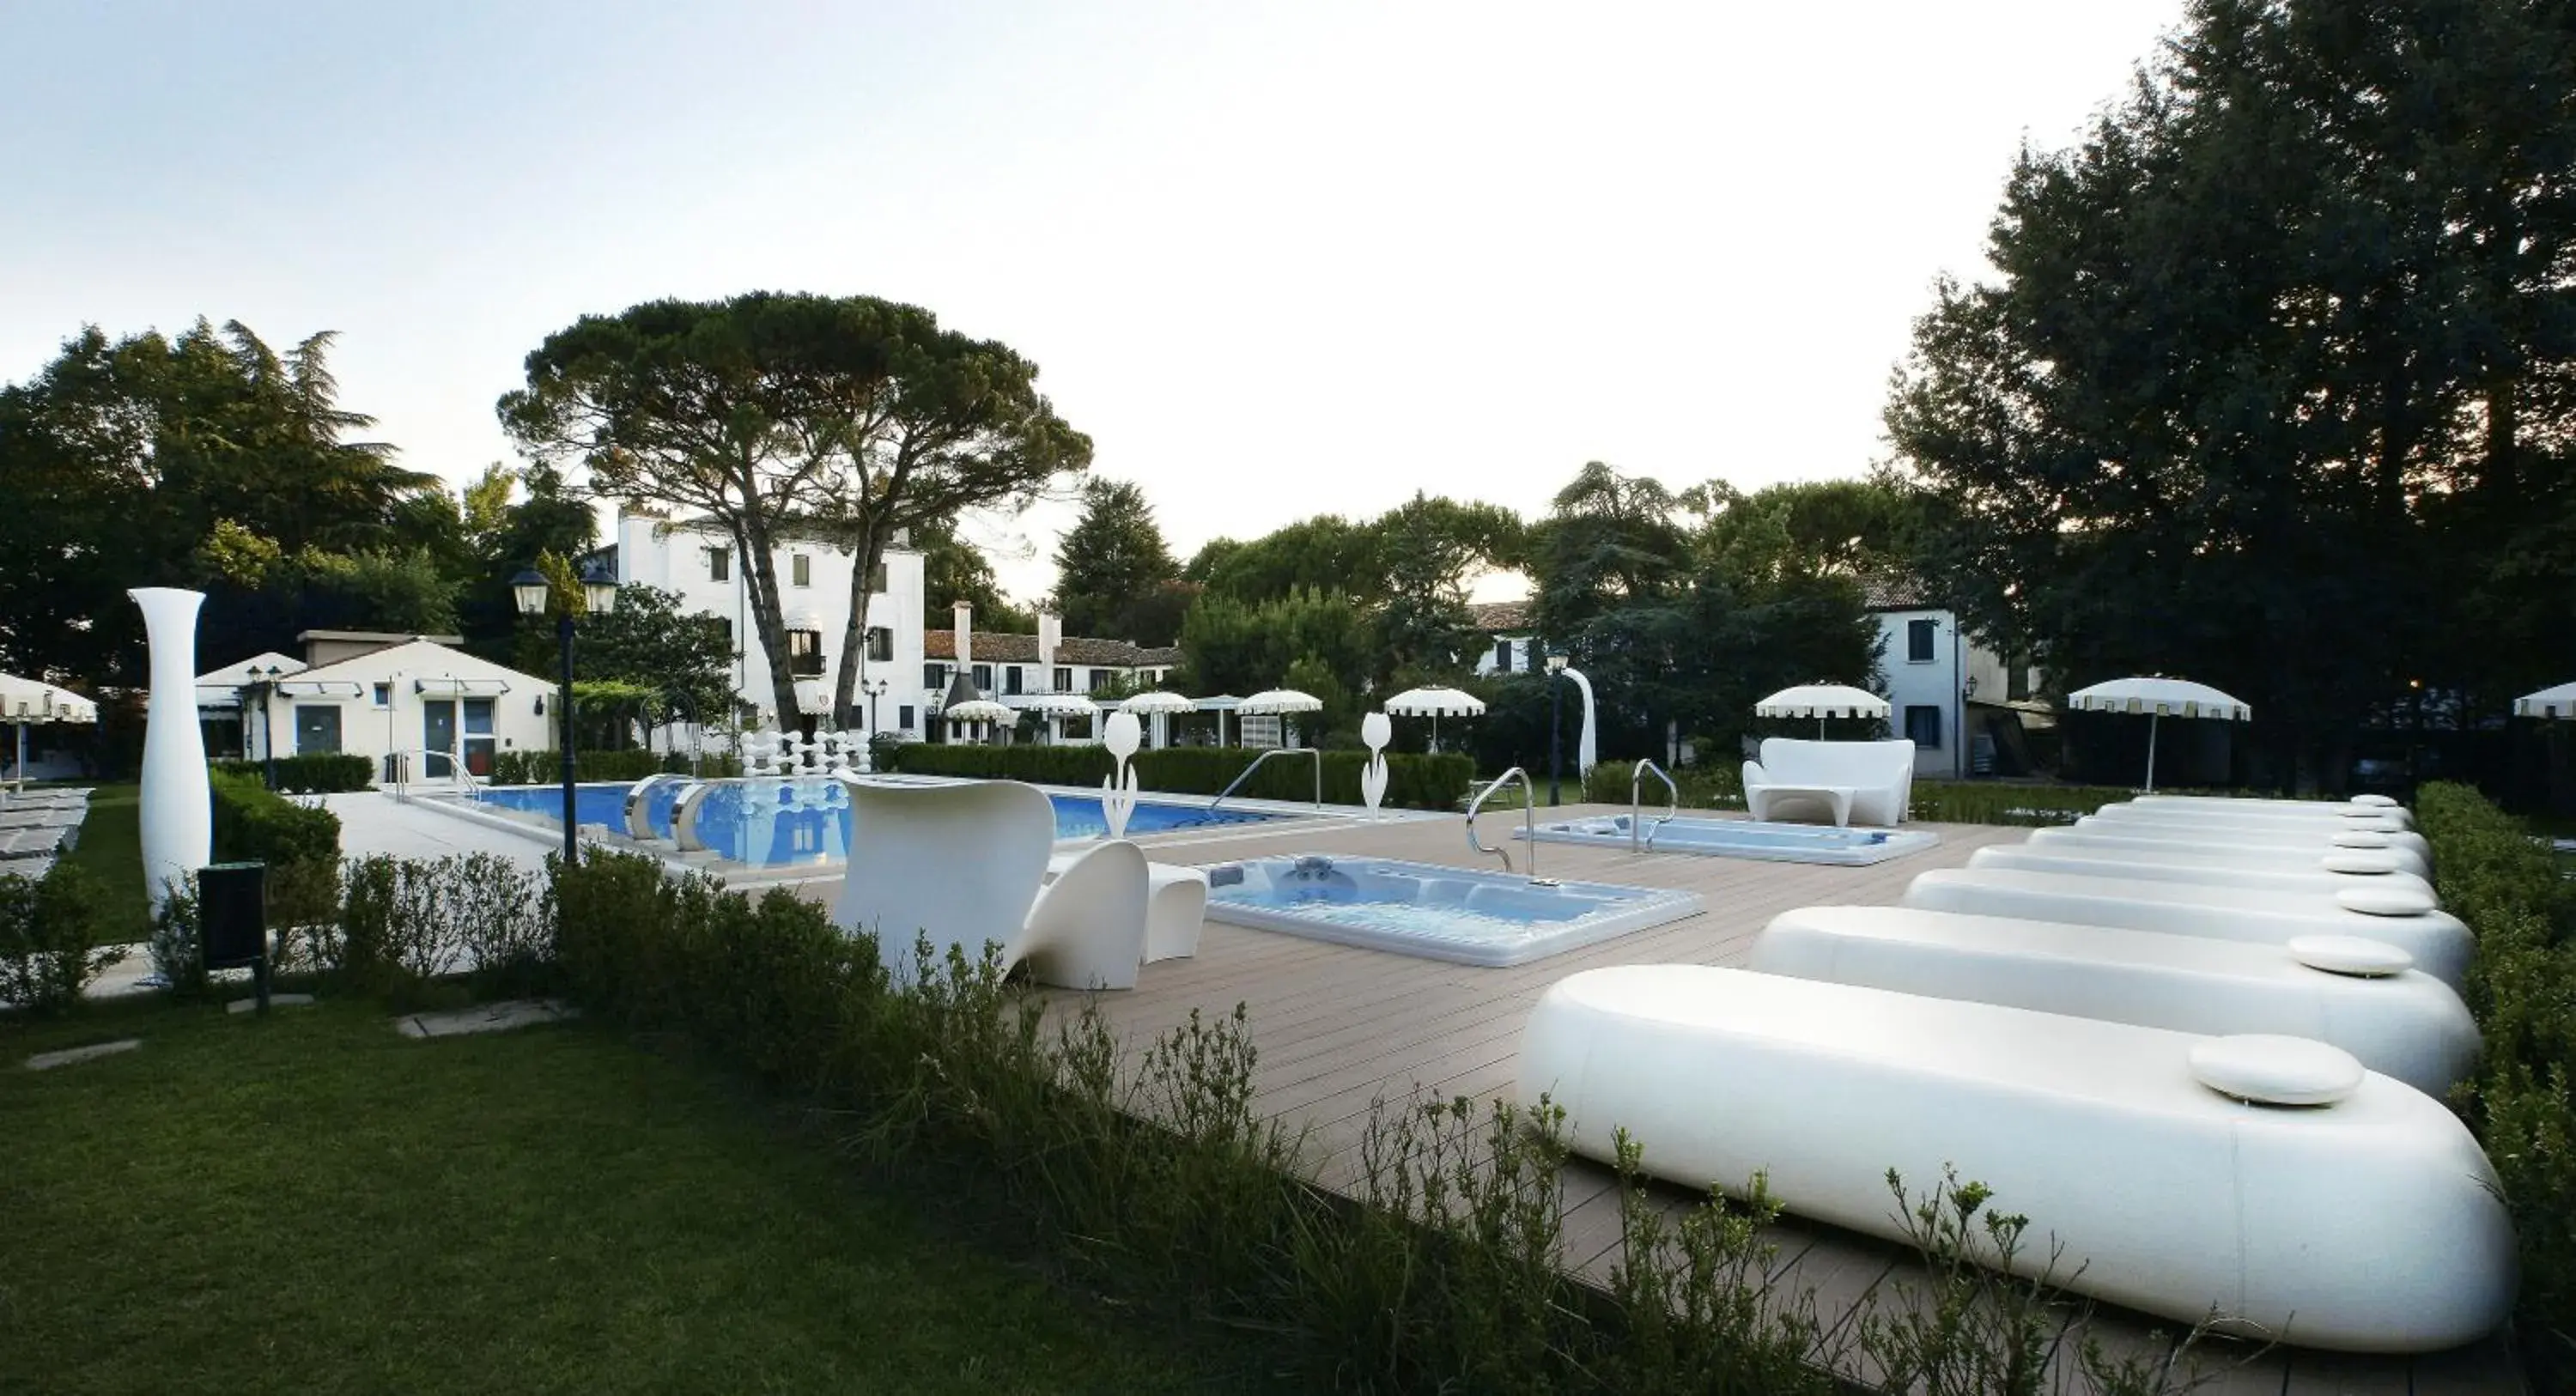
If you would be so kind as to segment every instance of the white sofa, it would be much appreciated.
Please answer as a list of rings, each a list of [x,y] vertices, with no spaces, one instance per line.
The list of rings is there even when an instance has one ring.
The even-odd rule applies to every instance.
[[[1893,828],[1903,823],[1908,811],[1916,748],[1910,740],[1832,742],[1770,737],[1761,743],[1759,760],[1744,763],[1743,784],[1748,812],[1755,821],[1786,818],[1803,811],[1811,821],[1820,816],[1840,827],[1856,824]]]
[[[2462,983],[2475,946],[2470,931],[2456,918],[2434,909],[2408,914],[2374,914],[2353,908],[2356,895],[2266,892],[2134,879],[2096,878],[1993,868],[1963,867],[1918,874],[1902,898],[1903,905],[1925,909],[2065,922],[2282,945],[2298,935],[2346,935],[2385,942],[2404,950],[2426,972],[2457,989]],[[2402,900],[2408,889],[2387,889]]]
[[[2365,1066],[2438,1097],[2475,1067],[2481,1038],[2469,1009],[2448,985],[2404,964],[2402,953],[2375,941],[2354,945],[2302,940],[2280,946],[2056,922],[1873,906],[1799,908],[1773,919],[1753,944],[1747,967],[1756,971],[2212,1035],[2272,1033],[2311,1038],[2347,1050]]]
[[[1142,851],[1126,840],[1104,841],[1085,850],[1044,887],[1055,840],[1054,808],[1043,791],[1014,781],[983,781],[935,785],[888,785],[844,775],[850,798],[850,848],[834,922],[845,929],[877,934],[881,959],[899,983],[939,968],[915,963],[917,939],[926,936],[935,960],[954,945],[975,961],[988,943],[998,945],[1005,970],[1025,962],[1040,983],[1076,988],[1132,988],[1145,955],[1150,881]]]
[[[2086,876],[2181,882],[2254,890],[2331,894],[2352,887],[2377,885],[2406,886],[2431,896],[2434,888],[2424,879],[2398,868],[2393,858],[2369,855],[2321,856],[2310,868],[2221,866],[2190,855],[2069,850],[2027,844],[1995,845],[1973,851],[1967,865]]]
[[[1918,1197],[1948,1166],[1992,1188],[1996,1207],[2032,1218],[2032,1242],[2017,1259],[2026,1270],[2047,1266],[2070,1288],[2191,1326],[2214,1311],[2296,1345],[2371,1351],[2434,1351],[2480,1338],[2506,1319],[2515,1291],[2514,1242],[2493,1169],[2465,1128],[2442,1104],[2319,1043],[2222,1038],[1696,965],[1639,965],[1587,971],[1555,983],[1532,1012],[1521,1045],[1517,1094],[1527,1104],[1544,1095],[1568,1111],[1568,1143],[1588,1158],[1612,1159],[1617,1128],[1634,1136],[1647,1171],[1689,1188],[1742,1188],[1759,1172],[1789,1212],[1872,1234],[1903,1240],[1883,1174],[1893,1167]],[[2281,1109],[2244,1103],[2202,1081],[2241,1091],[2322,1102]]]

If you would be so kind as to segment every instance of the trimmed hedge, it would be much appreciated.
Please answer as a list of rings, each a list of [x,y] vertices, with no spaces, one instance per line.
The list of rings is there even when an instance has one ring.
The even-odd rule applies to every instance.
[[[1042,784],[1097,788],[1109,775],[1113,762],[1105,748],[1093,745],[1005,747],[908,743],[885,748],[884,769],[906,773],[1013,779]],[[1217,795],[1260,754],[1254,749],[1183,747],[1141,752],[1132,759],[1140,789],[1148,793]],[[1462,754],[1389,754],[1386,806],[1433,810],[1455,809],[1467,795],[1474,776],[1472,759]],[[1267,763],[1237,793],[1239,797],[1304,803],[1314,799],[1315,777],[1312,758],[1296,755]],[[1360,776],[1368,757],[1364,751],[1323,752],[1323,799],[1332,804],[1361,805]]]
[[[584,782],[631,782],[658,773],[687,774],[692,767],[686,753],[661,753],[648,750],[575,750],[576,781]],[[550,749],[502,751],[496,754],[489,784],[499,786],[546,785],[560,781],[560,752]],[[729,754],[709,754],[698,759],[698,772],[711,777],[739,775],[739,762]]]
[[[337,793],[371,789],[375,766],[365,755],[336,754],[301,754],[274,758],[276,791],[298,793]],[[269,762],[254,760],[213,762],[213,770],[228,775],[247,776],[267,782]]]
[[[2576,896],[2551,850],[2469,786],[2437,781],[2417,791],[2417,825],[2433,846],[2438,890],[2447,909],[2470,925],[2479,945],[2465,994],[2483,1032],[2483,1058],[2476,1078],[2455,1090],[2453,1099],[2498,1171],[2520,1244],[2522,1273],[2518,1329],[2539,1390],[2576,1390]]]
[[[319,804],[299,804],[270,791],[255,777],[216,773],[210,780],[213,800],[213,853],[219,862],[261,861],[275,868],[288,863],[317,862],[337,867],[340,829],[338,818]]]

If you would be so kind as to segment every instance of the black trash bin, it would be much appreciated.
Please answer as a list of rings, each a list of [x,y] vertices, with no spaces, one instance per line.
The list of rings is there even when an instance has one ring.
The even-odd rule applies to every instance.
[[[202,961],[206,970],[251,967],[259,1008],[264,1012],[269,1006],[269,965],[266,920],[266,865],[262,862],[237,862],[203,867],[198,874],[199,934]]]

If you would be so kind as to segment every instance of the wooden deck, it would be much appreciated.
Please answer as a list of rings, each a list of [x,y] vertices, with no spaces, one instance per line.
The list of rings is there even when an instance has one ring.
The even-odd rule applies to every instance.
[[[1141,1040],[1185,1021],[1193,1011],[1221,1017],[1244,1003],[1259,1053],[1256,1108],[1309,1131],[1316,1181],[1348,1192],[1358,1171],[1355,1150],[1374,1104],[1422,1091],[1438,1097],[1506,1097],[1513,1083],[1519,1035],[1527,1012],[1547,986],[1583,968],[1633,963],[1743,964],[1753,936],[1779,912],[1824,903],[1892,904],[1919,872],[1963,864],[1978,846],[2021,841],[2027,830],[1986,826],[1929,826],[1943,837],[1938,847],[1869,867],[1840,867],[1540,844],[1537,869],[1547,876],[1692,890],[1703,899],[1702,914],[1520,967],[1486,970],[1208,922],[1195,958],[1149,965],[1136,991],[1095,996],[1116,1026]],[[2520,1392],[2519,1372],[2500,1338],[2432,1358],[2367,1358],[2206,1342],[2194,1353],[2216,1394]],[[1199,863],[1292,853],[1375,855],[1473,868],[1499,866],[1470,852],[1458,818],[1366,824],[1299,821],[1299,827],[1221,836],[1179,833],[1141,840],[1157,861]],[[1899,1248],[1833,1228],[1786,1222],[1778,1227],[1779,1283],[1812,1288],[1823,1313],[1847,1311],[1872,1285],[1913,1262]],[[1579,1162],[1565,1172],[1565,1261],[1573,1273],[1606,1278],[1619,1232],[1617,1200],[1607,1171]],[[2116,1311],[2096,1314],[2092,1334],[2114,1350],[2141,1350],[2150,1321]],[[1507,818],[1489,814],[1481,826],[1489,843],[1503,834]],[[1526,845],[1512,842],[1513,862],[1526,870]],[[1608,807],[1574,806],[1563,812],[1602,814]],[[1085,997],[1067,992],[1058,1003],[1069,1008]]]

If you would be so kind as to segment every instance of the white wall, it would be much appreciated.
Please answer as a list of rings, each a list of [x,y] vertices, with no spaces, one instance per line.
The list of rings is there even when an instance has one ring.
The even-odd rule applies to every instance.
[[[1479,677],[1491,676],[1504,669],[1502,646],[1508,645],[1510,650],[1508,667],[1511,672],[1529,672],[1532,668],[1532,652],[1538,642],[1533,637],[1523,636],[1488,637],[1479,652],[1474,671]]]
[[[1965,760],[1961,737],[1963,648],[1954,615],[1945,609],[1916,609],[1879,612],[1876,617],[1883,642],[1880,662],[1887,680],[1892,735],[1917,736],[1916,775],[1948,777],[1964,774]],[[1929,622],[1930,650],[1928,659],[1917,659],[1911,645],[1918,623]],[[1938,722],[1925,718],[1922,732],[1909,726],[1908,709],[1935,708]],[[1937,737],[1936,743],[1926,745],[1920,737]]]
[[[376,779],[383,780],[387,752],[410,752],[408,775],[414,781],[430,779],[423,755],[430,740],[425,721],[429,703],[454,702],[456,739],[444,749],[454,750],[485,734],[467,732],[466,703],[490,700],[493,752],[554,747],[557,694],[554,680],[523,673],[432,642],[411,642],[282,678],[273,692],[253,687],[244,726],[249,759],[264,759],[272,739],[277,756],[327,749],[308,744],[312,734],[299,719],[298,708],[338,713],[338,752],[367,756]],[[541,697],[547,711],[536,711]]]
[[[731,680],[740,695],[758,708],[766,725],[778,726],[769,663],[749,611],[742,559],[722,531],[673,525],[661,519],[631,516],[618,520],[618,582],[649,585],[679,595],[682,610],[716,615],[727,621],[738,655]],[[863,665],[862,681],[890,680],[892,685],[876,706],[876,730],[921,734],[923,715],[917,692],[923,663],[924,560],[917,551],[889,549],[884,554],[888,589],[869,596],[867,626],[892,632],[892,659]],[[828,688],[836,678],[847,621],[855,555],[821,542],[795,541],[777,548],[774,559],[783,616],[789,628],[819,631],[822,642],[821,680]],[[729,554],[726,580],[712,579],[707,549],[721,547]],[[795,558],[807,558],[807,585],[795,585]],[[909,725],[902,721],[906,706],[912,710]]]

